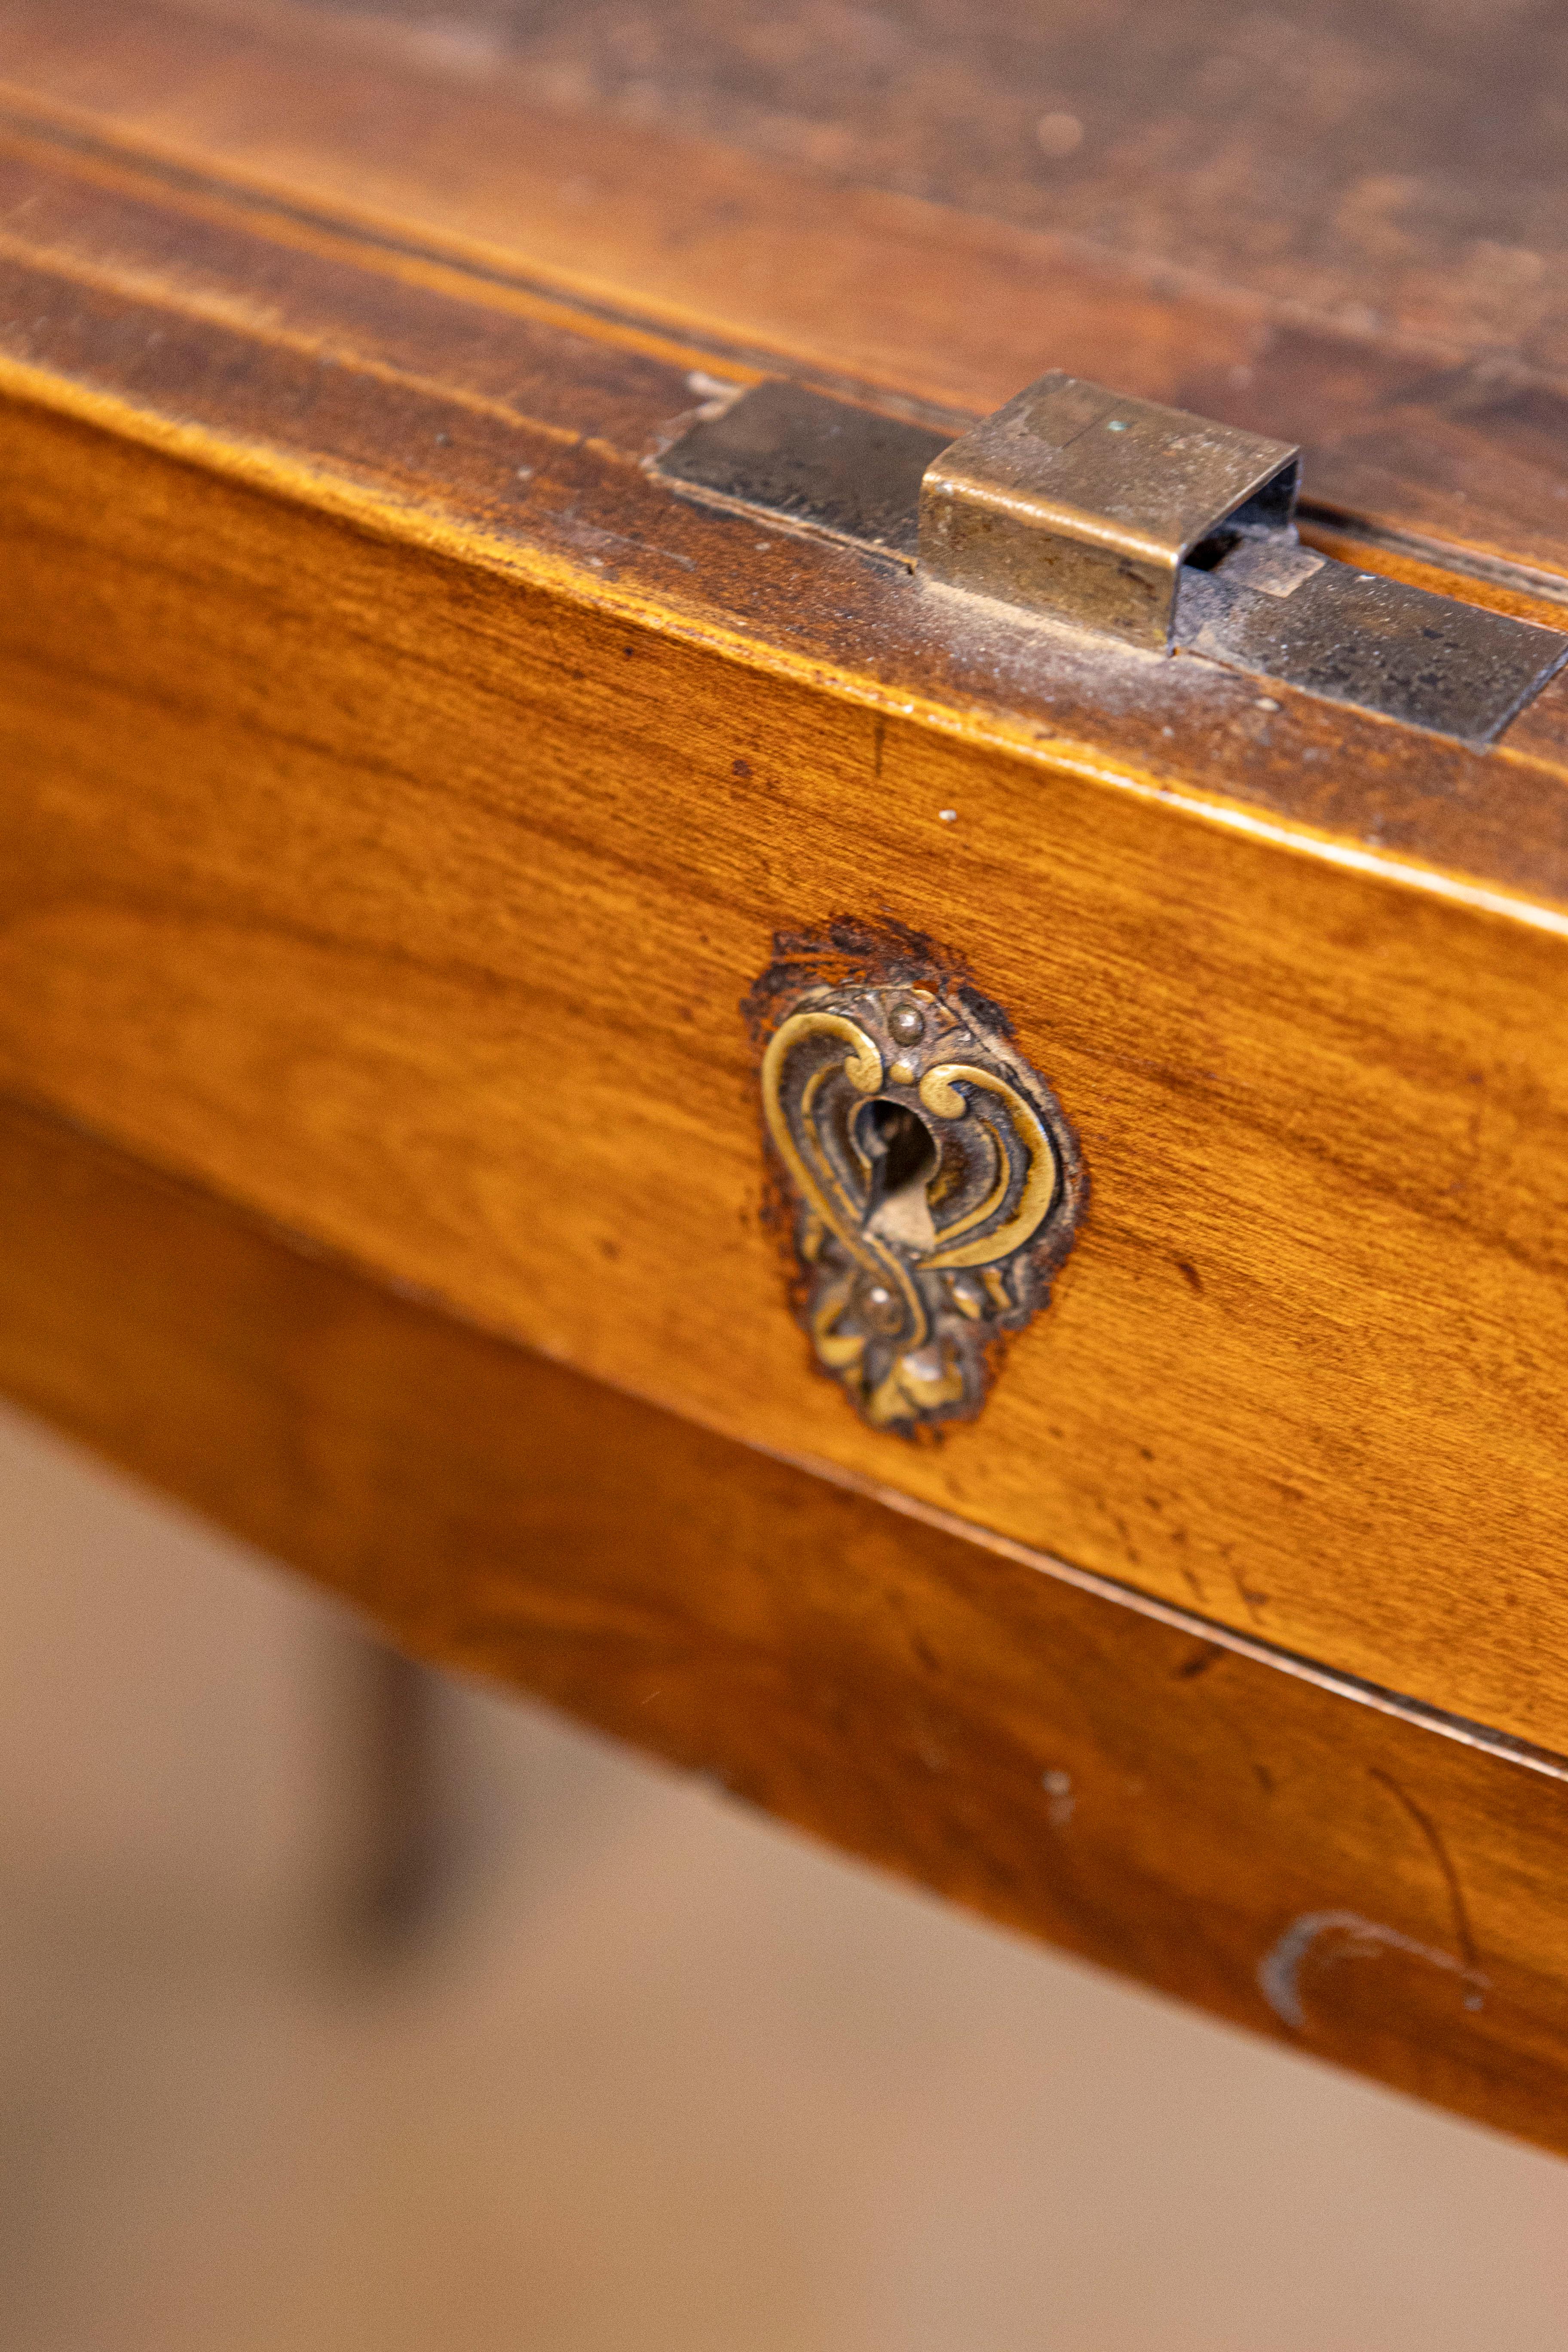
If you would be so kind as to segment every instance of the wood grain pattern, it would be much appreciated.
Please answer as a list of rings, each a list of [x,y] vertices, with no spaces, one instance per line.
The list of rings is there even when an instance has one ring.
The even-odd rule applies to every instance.
[[[890,276],[873,212],[791,198],[763,236],[754,164],[721,156],[645,218],[661,148],[617,146],[595,232],[643,314],[566,297],[593,279],[584,243],[551,246],[570,130],[546,125],[528,157],[486,150],[481,112],[435,106],[424,79],[331,87],[247,13],[205,21],[137,4],[121,15],[11,11],[36,90],[0,149],[9,596],[0,620],[6,823],[0,843],[0,1075],[6,1085],[472,1318],[717,1432],[861,1476],[1452,1712],[1568,1750],[1562,1520],[1568,698],[1549,694],[1503,750],[1485,756],[1233,674],[956,614],[899,569],[676,501],[639,462],[690,412],[692,360],[754,370],[718,287],[731,230],[766,272],[821,251],[814,364],[889,380],[903,405],[984,385],[987,361],[943,307],[963,289],[1004,337],[1018,325],[969,233],[920,215],[918,266]],[[1095,1209],[1052,1315],[1020,1345],[984,1421],[939,1451],[910,1452],[858,1429],[806,1364],[761,1205],[755,1082],[737,1008],[783,931],[845,913],[937,931],[1007,1010],[1085,1141]],[[1086,320],[1179,380],[1225,361],[1230,330],[1194,305],[1083,278]],[[883,278],[887,343],[833,256]],[[424,247],[391,240],[374,206],[424,208]],[[1411,362],[1375,345],[1336,415],[1353,415],[1376,371]],[[913,364],[916,326],[931,352],[963,353],[963,384]],[[493,231],[505,192],[536,278]],[[156,160],[201,133],[211,170]],[[641,277],[651,235],[677,278]]]
[[[1568,1785],[1248,1662],[856,1492],[736,1445],[402,1299],[51,1120],[0,1104],[0,1383],[60,1425],[344,1594],[416,1654],[526,1688],[944,1895],[1256,2030],[1559,2149],[1568,2150],[1568,1900],[1558,1862],[1568,1826]]]
[[[263,0],[10,0],[4,23],[9,104],[195,173],[362,223],[376,235],[589,299],[773,363],[983,414],[1052,364],[1307,446],[1306,494],[1366,523],[1541,567],[1560,591],[1568,575],[1568,525],[1556,497],[1568,450],[1567,230],[1547,191],[1517,176],[1530,100],[1551,110],[1540,26],[1414,6],[1420,72],[1389,25],[1313,30],[1310,11],[1237,25],[1221,0],[1200,24],[1153,8],[1030,26],[1022,48],[998,0],[942,29],[922,22],[916,46],[958,45],[965,64],[925,80],[898,76],[890,140],[859,137],[852,55],[818,78],[816,159],[768,131],[747,99],[767,74],[742,21],[670,10],[630,93],[601,70],[603,22],[535,14],[531,38],[482,5],[408,25],[396,8],[332,12]],[[1008,137],[1055,45],[1056,68],[1093,86],[1092,136],[1065,173],[1035,148],[1033,201],[1020,201],[1017,156],[975,160],[976,121]],[[794,29],[795,71],[810,75],[823,37],[807,23]],[[1331,56],[1332,121],[1302,98]],[[1510,119],[1511,173],[1475,122]],[[1011,40],[1007,101],[997,110],[994,51]],[[764,50],[789,55],[793,35],[772,13]],[[1145,111],[1107,152],[1104,117]],[[714,68],[726,88],[722,110],[700,95]],[[904,38],[897,9],[877,13],[883,37]]]
[[[36,411],[16,410],[11,503],[21,590],[5,616],[6,772],[0,1060],[7,1084],[548,1353],[724,1432],[846,1467],[1394,1688],[1552,1747],[1568,1747],[1560,1546],[1563,943],[1557,936],[1205,824],[1087,777],[867,709],[475,561],[362,528]],[[849,908],[946,932],[1061,1096],[1089,1159],[1095,1206],[1050,1316],[1020,1343],[984,1421],[937,1452],[910,1452],[859,1429],[806,1364],[761,1199],[756,1089],[737,1005],[784,929]]]
[[[1420,326],[1352,332],[1330,299],[1290,308],[1251,257],[1207,286],[1082,247],[968,180],[939,205],[654,129],[528,106],[504,58],[461,90],[419,31],[288,6],[12,2],[0,152],[0,1386],[351,1597],[416,1652],[521,1684],[989,1914],[1468,2114],[1568,2149],[1561,1848],[1568,1778],[1568,1589],[1562,1575],[1568,1168],[1568,687],[1553,686],[1489,755],[1232,674],[957,612],[898,567],[679,502],[643,467],[710,386],[780,364],[899,412],[963,422],[1051,361],[1308,443],[1312,533],[1352,558],[1539,618],[1561,610],[1568,539],[1552,498],[1568,440],[1542,310],[1520,298],[1513,374],[1476,345],[1464,288]],[[765,1209],[755,1072],[741,1009],[775,940],[847,915],[933,933],[1006,1008],[1085,1146],[1093,1205],[1050,1313],[1019,1341],[981,1423],[918,1450],[862,1428],[810,1366]],[[1243,1654],[1259,1641],[1381,1688],[1388,1713]],[[1423,1726],[1419,1704],[1560,1753],[1522,1758]]]
[[[547,585],[842,690],[869,705],[1092,768],[1104,779],[1197,807],[1227,801],[1289,820],[1302,844],[1328,833],[1360,864],[1434,866],[1528,898],[1568,901],[1568,739],[1532,714],[1530,732],[1485,757],[1279,687],[1261,700],[1256,682],[1194,662],[1152,663],[1111,645],[994,622],[975,628],[925,598],[906,573],[781,533],[763,551],[748,524],[686,508],[638,468],[692,415],[691,362],[712,354],[660,341],[618,321],[381,251],[373,242],[270,217],[259,225],[211,188],[171,190],[154,178],[0,132],[0,189],[10,226],[0,234],[0,371],[17,392],[336,510],[417,530],[416,512],[444,546],[471,561],[521,564]],[[1435,571],[1429,547],[1420,577],[1487,602],[1502,593],[1535,614],[1555,609],[1527,592]],[[1411,572],[1408,553],[1344,537],[1331,542],[1373,567]],[[747,381],[745,362],[725,354],[731,380]]]
[[[1373,12],[1349,11],[1334,0],[1288,0],[1263,17],[1244,0],[1120,0],[1091,9],[988,0],[954,11],[920,0],[883,0],[874,13],[839,16],[805,0],[649,0],[635,9],[569,0],[460,0],[434,22],[424,0],[310,0],[318,28],[447,82],[509,87],[562,110],[715,140],[867,185],[1074,239],[1368,331],[1389,328],[1459,339],[1490,356],[1561,362],[1568,304],[1568,201],[1562,183],[1561,109],[1568,79],[1568,30],[1555,12],[1479,0],[1388,0]]]

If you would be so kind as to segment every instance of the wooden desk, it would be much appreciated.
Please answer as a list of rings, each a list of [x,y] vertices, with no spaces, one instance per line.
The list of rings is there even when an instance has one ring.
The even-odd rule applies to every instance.
[[[1568,598],[1557,310],[1565,250],[1518,191],[1433,128],[1471,37],[1434,31],[1405,114],[1372,36],[1345,68],[1354,140],[1313,115],[1310,22],[1295,38],[1294,212],[1265,180],[1284,140],[1277,70],[1215,9],[1160,68],[1225,163],[1216,181],[1173,148],[1175,100],[1067,34],[1036,52],[996,16],[928,85],[911,18],[878,16],[903,64],[858,63],[810,129],[757,16],[672,10],[636,73],[581,32],[276,6],[17,2],[6,10],[0,154],[5,478],[0,1377],[11,1392],[353,1598],[410,1650],[510,1678],[944,1892],[1225,2014],[1555,2147],[1568,2145],[1562,1832],[1568,1810],[1568,1594],[1562,1570],[1567,687],[1553,682],[1486,749],[1217,664],[934,604],[918,572],[835,540],[679,498],[647,463],[727,390],[778,376],[953,436],[1050,366],[1304,447],[1303,542],[1374,573],[1555,628]],[[770,964],[835,929],[920,940],[1001,1008],[1071,1122],[1090,1181],[1075,1248],[976,1420],[918,1444],[855,1416],[796,1324],[743,1004]],[[1397,189],[1362,167],[1380,142],[1408,167]]]

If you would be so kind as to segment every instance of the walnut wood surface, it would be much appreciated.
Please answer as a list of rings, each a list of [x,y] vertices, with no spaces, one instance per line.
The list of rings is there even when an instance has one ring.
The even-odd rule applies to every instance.
[[[715,354],[508,283],[499,284],[276,209],[258,215],[221,189],[192,187],[41,138],[37,129],[0,135],[0,279],[7,299],[0,367],[16,391],[342,510],[438,523],[440,542],[478,561],[532,559],[535,574],[647,622],[711,640],[897,710],[1080,761],[1134,789],[1248,804],[1342,840],[1352,857],[1390,871],[1402,857],[1531,898],[1568,901],[1567,737],[1550,693],[1485,757],[1301,694],[1186,662],[1151,664],[1108,643],[964,622],[921,596],[904,572],[780,534],[764,549],[744,520],[693,512],[637,469],[694,412],[689,363]],[[1308,533],[1339,554],[1542,620],[1556,611],[1514,566],[1508,583],[1457,574],[1315,523]],[[745,360],[723,353],[730,381],[749,380]]]
[[[944,1895],[1259,2031],[1555,2148],[1568,2150],[1568,1896],[1559,1862],[1568,1826],[1568,1782],[1312,1687],[844,1487],[743,1448],[402,1299],[53,1121],[0,1104],[0,1378],[7,1391],[123,1464],[344,1593],[418,1654],[521,1685]]]
[[[1554,164],[1563,41],[1542,13],[1408,4],[1362,16],[1315,2],[1260,17],[1226,1],[1046,14],[997,1],[952,14],[899,5],[847,18],[666,0],[640,14],[504,5],[330,10],[276,0],[8,0],[0,20],[0,76],[16,105],[227,180],[623,309],[786,364],[983,414],[1053,364],[1306,446],[1306,496],[1384,533],[1405,533],[1568,580],[1568,517],[1558,496],[1568,449],[1568,226]],[[1040,151],[1037,113],[1079,108],[1087,136],[1069,157]]]
[[[1388,0],[1373,11],[1330,0],[1289,0],[1262,15],[1246,0],[1115,0],[1088,8],[1045,0],[881,0],[874,11],[837,11],[794,0],[458,0],[436,16],[425,0],[313,0],[344,35],[437,79],[505,85],[563,110],[713,139],[861,184],[1072,238],[1216,285],[1240,288],[1357,331],[1447,335],[1488,356],[1550,368],[1568,361],[1568,193],[1563,179],[1562,121],[1568,84],[1568,26],[1557,10],[1500,0]]]
[[[847,185],[686,136],[527,108],[505,58],[463,85],[437,55],[299,9],[10,5],[0,145],[0,478],[10,592],[0,606],[0,1085],[495,1335],[395,1301],[17,1110],[0,1157],[11,1187],[0,1374],[18,1393],[354,1596],[417,1647],[516,1677],[937,1885],[1236,2016],[1268,2021],[1255,1971],[1296,1920],[1310,2044],[1561,2146],[1560,1783],[1233,1661],[756,1450],[902,1496],[1434,1706],[1568,1753],[1568,1592],[1562,1572],[1568,1074],[1568,687],[1554,685],[1486,756],[1235,674],[953,614],[897,567],[679,502],[642,467],[711,387],[781,363],[896,410],[963,421],[1051,361],[1308,441],[1313,531],[1338,553],[1544,618],[1568,582],[1557,393],[1487,374],[1457,310],[1421,339],[1286,311],[1258,282],[1162,284],[1030,226]],[[848,915],[931,931],[1006,1008],[1084,1142],[1093,1205],[1051,1313],[1017,1345],[982,1423],[928,1450],[865,1432],[809,1366],[763,1206],[755,1079],[739,1004],[784,932]],[[1119,1792],[1102,1828],[1050,1811],[1052,1771]]]
[[[1528,749],[1483,756],[1203,665],[954,623],[901,571],[681,504],[638,467],[693,401],[680,354],[510,289],[477,288],[297,223],[240,219],[218,190],[183,190],[28,137],[0,160],[9,223],[7,509],[14,590],[0,625],[8,785],[0,1051],[5,1082],[497,1328],[730,1433],[845,1466],[1444,1708],[1568,1749],[1561,1528],[1564,950],[1568,803],[1549,721]],[[807,1370],[760,1204],[755,1089],[737,1005],[784,931],[848,912],[934,930],[1007,1009],[1083,1138],[1095,1191],[1090,1223],[1049,1318],[1018,1348],[982,1424],[931,1454],[869,1435]]]
[[[1,848],[0,1063],[8,1084],[547,1352],[730,1433],[845,1465],[1394,1688],[1553,1747],[1568,1747],[1560,1535],[1563,942],[1552,934],[1258,842],[967,738],[826,698],[811,686],[415,541],[375,534],[41,411],[16,409],[9,439],[16,589],[4,625],[8,822]],[[762,1199],[756,1087],[738,1002],[772,953],[773,932],[849,909],[941,928],[1060,1094],[1089,1160],[1093,1206],[1051,1312],[1018,1346],[982,1423],[930,1452],[866,1433],[808,1368]]]

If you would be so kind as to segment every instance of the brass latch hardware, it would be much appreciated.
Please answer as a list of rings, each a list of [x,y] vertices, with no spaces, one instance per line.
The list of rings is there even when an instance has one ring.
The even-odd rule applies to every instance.
[[[1290,446],[1147,402],[1125,400],[1092,383],[1053,373],[1040,380],[931,460],[919,493],[919,568],[935,581],[1164,652],[1174,641],[1182,567],[1224,530],[1229,541],[1290,531],[1299,480],[1299,453]]]
[[[1291,446],[1052,373],[958,438],[783,382],[763,383],[696,425],[651,463],[653,470],[687,496],[853,545],[907,565],[937,592],[986,599],[1036,621],[1095,631],[1151,653],[1197,656],[1482,747],[1492,742],[1568,656],[1568,635],[1331,560],[1301,546],[1294,525],[1300,460]]]

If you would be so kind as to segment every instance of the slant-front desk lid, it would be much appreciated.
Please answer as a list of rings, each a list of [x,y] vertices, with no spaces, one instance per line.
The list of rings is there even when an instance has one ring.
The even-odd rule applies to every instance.
[[[1540,1843],[1568,1798],[1568,1578],[1563,1559],[1568,1124],[1568,190],[1557,152],[1563,35],[1489,11],[968,10],[395,8],[183,0],[6,0],[0,11],[0,386],[6,415],[5,793],[0,1065],[21,1170],[108,1152],[94,1183],[187,1187],[193,1264],[221,1203],[251,1221],[221,1299],[301,1247],[410,1366],[355,1432],[277,1458],[243,1507],[155,1420],[21,1342],[7,1383],[351,1591],[416,1646],[504,1672],[964,1896],[1259,2024],[1305,2033],[1309,1963],[1343,1920],[1426,1988],[1391,2059],[1375,2020],[1341,2023],[1338,2054],[1550,2137],[1531,2081],[1568,2079]],[[575,1433],[537,1551],[490,1491],[511,1458],[487,1396],[490,1347]],[[1125,1684],[1164,1761],[1107,1766],[1105,1811],[1069,1801],[1041,1694],[1112,1727]],[[290,1259],[268,1431],[353,1417]],[[1213,1787],[1223,1673],[1251,1694],[1236,1799],[1188,1848],[1164,1805]],[[663,1498],[636,1591],[620,1470],[595,1457],[595,1412],[615,1417]],[[1335,1794],[1332,1728],[1298,1729],[1289,1840],[1263,1727],[1289,1704],[1374,1743]],[[76,1181],[32,1173],[13,1209],[39,1264],[99,1264],[61,1225]],[[144,1310],[193,1364],[197,1333],[106,1256],[83,1318]],[[419,1460],[447,1506],[390,1526],[367,1463]],[[937,1759],[961,1675],[987,1766],[973,1784]],[[1228,1957],[1171,1960],[1192,1904]],[[100,1220],[160,1264],[152,1205]],[[1419,1793],[1428,1769],[1450,1793],[1462,1869]],[[1047,1584],[1089,1614],[1048,1630],[1026,1596]],[[1498,1878],[1489,1959],[1463,1886]],[[218,1406],[189,1370],[192,1431]]]

